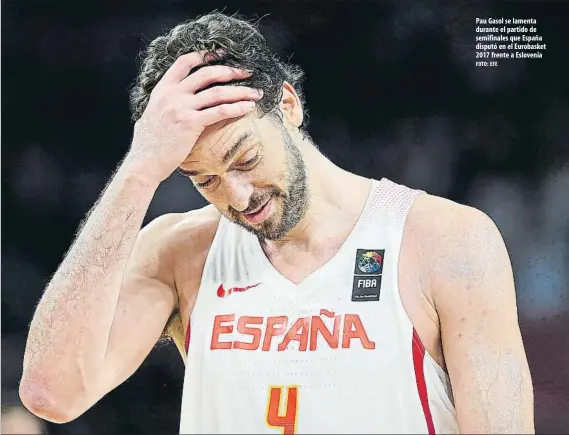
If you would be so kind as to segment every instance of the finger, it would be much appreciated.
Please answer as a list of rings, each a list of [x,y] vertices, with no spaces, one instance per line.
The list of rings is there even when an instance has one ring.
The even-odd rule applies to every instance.
[[[239,117],[249,114],[255,107],[255,102],[251,101],[241,101],[234,103],[220,105],[199,111],[201,121],[204,126],[209,126],[226,119]]]
[[[242,80],[251,76],[251,73],[240,69],[231,67],[224,65],[217,65],[213,66],[206,66],[193,73],[183,80],[181,84],[184,88],[184,90],[193,93],[205,88],[211,84],[228,82],[234,80]]]
[[[213,56],[206,51],[201,51],[197,52],[193,52],[182,55],[176,59],[172,65],[166,72],[160,81],[160,82],[165,83],[177,84],[186,78],[192,69],[208,61],[213,59]]]
[[[240,101],[257,101],[261,99],[263,94],[261,90],[243,86],[235,86],[225,85],[211,88],[192,96],[192,108],[199,110],[226,103],[232,103]]]

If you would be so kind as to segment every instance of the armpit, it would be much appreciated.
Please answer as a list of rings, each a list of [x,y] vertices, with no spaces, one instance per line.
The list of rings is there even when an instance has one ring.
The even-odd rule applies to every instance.
[[[185,334],[182,320],[180,312],[178,308],[175,308],[172,313],[163,331],[161,336],[160,341],[173,341],[181,355],[183,360],[185,361]]]

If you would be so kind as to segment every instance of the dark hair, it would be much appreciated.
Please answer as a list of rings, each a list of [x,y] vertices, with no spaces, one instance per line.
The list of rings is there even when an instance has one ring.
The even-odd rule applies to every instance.
[[[271,113],[278,105],[282,96],[282,87],[285,81],[292,84],[304,107],[304,97],[300,86],[305,74],[299,67],[282,62],[269,48],[265,39],[258,30],[257,25],[235,15],[229,16],[216,11],[193,20],[179,24],[166,34],[153,40],[143,54],[143,60],[137,80],[130,94],[130,100],[133,120],[137,121],[142,115],[147,105],[152,91],[163,75],[179,56],[190,52],[206,50],[215,60],[207,62],[207,65],[221,64],[248,70],[252,72],[252,76],[245,80],[231,82],[231,84],[243,85],[262,89],[264,93],[263,98],[256,104],[263,114]],[[307,121],[307,113],[304,114],[303,128]],[[215,50],[222,49],[223,54],[219,55]]]

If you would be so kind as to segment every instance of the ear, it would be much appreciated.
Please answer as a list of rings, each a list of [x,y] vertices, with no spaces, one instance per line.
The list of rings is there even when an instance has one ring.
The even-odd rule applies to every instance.
[[[293,126],[297,128],[302,124],[303,118],[303,110],[301,102],[297,94],[292,85],[287,82],[283,83],[283,92],[280,104],[280,109],[283,115],[283,120],[284,120]]]

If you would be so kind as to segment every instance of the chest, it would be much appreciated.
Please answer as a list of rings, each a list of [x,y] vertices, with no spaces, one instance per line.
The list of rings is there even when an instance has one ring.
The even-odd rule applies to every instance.
[[[320,243],[319,246],[308,249],[304,247],[293,245],[283,247],[279,249],[264,245],[260,246],[261,250],[268,262],[267,267],[271,267],[277,273],[295,285],[299,285],[306,279],[320,270],[325,269],[332,263],[335,258],[344,255],[342,248],[345,242],[345,238],[342,233],[339,237],[329,238]],[[350,260],[344,257],[343,262]]]
[[[227,313],[239,316],[262,317],[266,323],[269,317],[286,316],[291,325],[298,319],[317,317],[321,311],[335,313],[377,316],[381,300],[392,296],[397,291],[398,245],[389,236],[390,232],[372,236],[373,244],[361,235],[343,242],[329,243],[318,253],[310,253],[295,249],[283,253],[272,251],[264,252],[260,246],[251,248],[251,244],[240,243],[214,248],[188,261],[181,261],[176,270],[176,283],[179,294],[179,306],[185,329],[190,316],[207,314],[214,315]],[[335,322],[350,322],[344,318]]]
[[[385,331],[392,328],[394,312],[400,306],[417,331],[427,350],[440,364],[444,365],[436,313],[423,295],[425,276],[414,253],[416,249],[405,240],[401,248],[388,237],[379,237],[373,245],[379,249],[364,249],[371,245],[362,241],[339,248],[331,246],[331,250],[313,258],[302,253],[292,262],[278,255],[270,259],[248,258],[245,252],[241,265],[235,266],[236,260],[231,257],[206,265],[207,252],[177,267],[180,310],[185,331],[189,326],[190,317],[198,320],[208,347],[217,341],[221,349],[243,346],[248,351],[261,351],[276,348],[280,352],[291,351],[310,352],[323,347],[346,349],[352,346],[365,349],[382,341]],[[194,325],[192,337],[199,332]],[[382,346],[392,345],[383,341]]]
[[[198,346],[205,352],[221,353],[228,350],[240,350],[219,358],[268,358],[262,354],[271,354],[270,358],[287,360],[300,354],[310,358],[310,354],[325,353],[340,354],[347,351],[366,352],[390,345],[385,341],[396,338],[385,334],[394,321],[393,300],[392,296],[396,285],[396,261],[383,263],[383,258],[376,258],[380,265],[371,264],[367,256],[370,251],[362,252],[355,251],[351,259],[339,262],[334,266],[319,269],[298,285],[293,283],[274,269],[258,267],[246,274],[204,275],[191,317],[192,339],[199,340]]]

